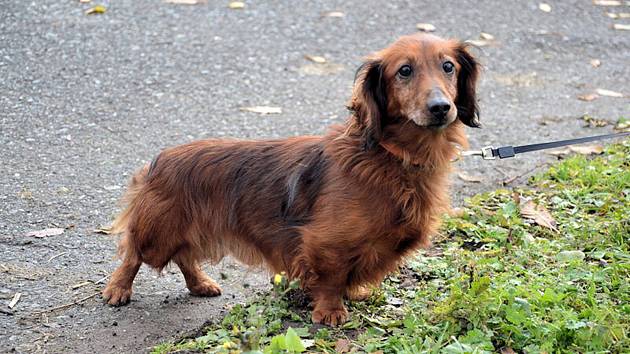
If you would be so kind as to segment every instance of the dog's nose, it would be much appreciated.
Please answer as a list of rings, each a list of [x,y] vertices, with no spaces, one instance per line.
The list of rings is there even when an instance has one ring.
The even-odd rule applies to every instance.
[[[438,97],[428,102],[428,108],[431,113],[435,118],[439,120],[443,120],[451,107],[449,103],[444,97]]]

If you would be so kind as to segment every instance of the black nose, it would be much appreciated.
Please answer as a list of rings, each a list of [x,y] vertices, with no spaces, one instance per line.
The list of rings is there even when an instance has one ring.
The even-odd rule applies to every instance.
[[[443,97],[439,97],[432,100],[428,102],[428,108],[434,117],[439,120],[443,120],[450,109],[450,105],[448,101]]]

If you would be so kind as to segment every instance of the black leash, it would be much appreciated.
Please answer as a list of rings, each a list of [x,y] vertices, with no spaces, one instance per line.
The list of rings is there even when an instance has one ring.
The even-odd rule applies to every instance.
[[[528,152],[555,148],[570,145],[578,144],[600,140],[607,139],[616,138],[630,135],[630,132],[621,132],[623,133],[610,134],[573,139],[551,142],[517,146],[507,146],[496,148],[489,146],[484,147],[480,150],[463,151],[460,156],[480,156],[484,159],[489,160],[496,159],[497,157],[501,159],[513,157],[517,154]]]

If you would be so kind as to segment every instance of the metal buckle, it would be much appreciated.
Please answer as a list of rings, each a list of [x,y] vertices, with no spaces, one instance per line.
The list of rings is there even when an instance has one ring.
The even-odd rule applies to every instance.
[[[460,155],[465,157],[466,156],[481,156],[483,159],[488,160],[493,160],[497,158],[492,154],[492,150],[495,148],[491,146],[487,146],[485,147],[484,147],[480,150],[474,150],[462,151]]]
[[[486,146],[481,149],[481,155],[483,159],[488,160],[492,160],[496,159],[496,157],[495,155],[494,157],[492,152],[494,148],[493,146]]]

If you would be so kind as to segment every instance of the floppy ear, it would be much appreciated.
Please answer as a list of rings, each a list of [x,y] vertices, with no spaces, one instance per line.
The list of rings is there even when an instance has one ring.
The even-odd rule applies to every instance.
[[[480,127],[479,116],[479,111],[476,98],[476,85],[479,74],[479,65],[474,57],[467,51],[466,47],[462,43],[457,50],[457,60],[460,66],[460,71],[457,78],[457,95],[455,102],[458,112],[458,118],[465,124],[471,127]]]
[[[358,125],[361,129],[364,148],[366,150],[374,148],[382,138],[383,130],[383,123],[387,115],[387,102],[386,91],[383,76],[382,63],[376,59],[365,63],[358,69],[355,78],[352,97],[349,108],[353,112]]]

